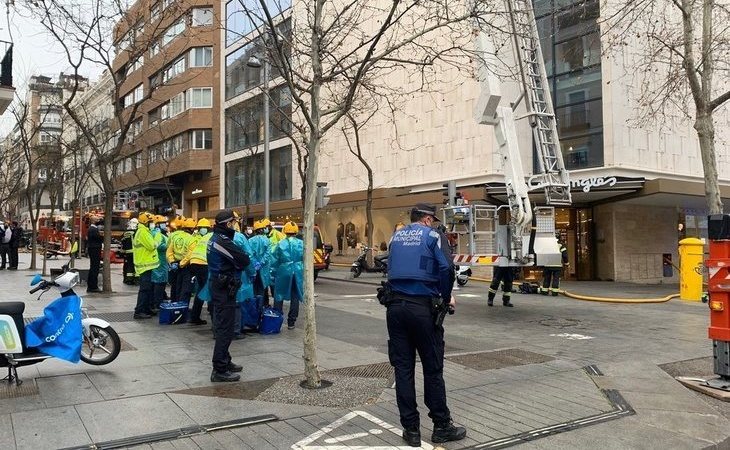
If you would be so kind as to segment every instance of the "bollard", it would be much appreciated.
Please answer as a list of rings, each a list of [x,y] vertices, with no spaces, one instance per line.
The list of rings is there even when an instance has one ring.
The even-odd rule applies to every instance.
[[[695,238],[687,238],[679,241],[680,271],[680,299],[687,301],[701,301],[702,294],[704,245],[702,240]]]
[[[708,226],[708,231],[710,242],[710,253],[707,263],[709,274],[708,284],[710,316],[710,326],[708,330],[708,337],[713,340],[714,371],[720,378],[707,380],[707,385],[711,387],[730,391],[730,215],[709,215]]]

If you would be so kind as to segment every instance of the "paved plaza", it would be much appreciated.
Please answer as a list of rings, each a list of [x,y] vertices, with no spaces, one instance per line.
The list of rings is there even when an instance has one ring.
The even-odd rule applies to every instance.
[[[300,395],[297,384],[303,377],[302,346],[303,320],[293,329],[271,336],[252,335],[231,344],[233,359],[244,366],[241,382],[224,385],[209,383],[212,334],[207,326],[160,326],[154,320],[132,321],[135,288],[121,284],[120,266],[114,266],[114,295],[96,294],[83,298],[92,315],[108,319],[123,339],[123,352],[111,365],[97,367],[52,360],[18,370],[25,383],[23,393],[0,389],[0,449],[110,448],[275,449],[407,449],[399,437],[400,427],[388,358],[384,311],[374,298],[379,276],[365,275],[352,283],[343,267],[323,272],[317,282],[318,355],[323,377],[335,384],[312,395]],[[682,387],[665,369],[667,364],[694,359],[700,375],[710,375],[711,344],[706,337],[707,305],[673,300],[667,303],[635,305],[594,303],[534,295],[513,295],[514,308],[486,307],[486,284],[472,282],[455,293],[459,302],[456,315],[447,317],[445,375],[450,408],[455,421],[468,428],[468,438],[442,448],[597,449],[679,449],[730,448],[730,425],[727,406]],[[27,293],[31,272],[25,270],[29,255],[21,255],[21,271],[0,273],[1,301],[26,300],[28,317],[37,316],[53,297],[49,292],[39,303]],[[582,294],[629,297],[662,297],[676,290],[676,286],[641,286],[613,283],[565,283],[566,289]],[[431,426],[421,402],[423,449],[439,448],[428,443]],[[418,392],[423,393],[419,373]],[[358,404],[346,404],[351,396]]]

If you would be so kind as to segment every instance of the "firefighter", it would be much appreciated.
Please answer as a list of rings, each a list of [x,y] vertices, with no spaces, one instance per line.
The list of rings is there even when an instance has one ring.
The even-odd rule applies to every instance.
[[[154,292],[152,311],[157,313],[160,308],[160,304],[167,299],[166,290],[168,279],[168,274],[169,268],[166,257],[166,252],[168,244],[167,229],[167,217],[160,215],[154,216],[154,229],[152,229],[152,234],[156,244],[157,248],[160,265],[152,271],[152,280]]]
[[[126,231],[125,231],[121,240],[121,248],[120,252],[123,259],[123,283],[126,284],[132,285],[136,284],[136,277],[134,268],[133,249],[132,243],[135,232],[138,226],[138,219],[132,217],[127,224]]]
[[[510,300],[514,277],[513,271],[512,267],[507,266],[503,267],[499,266],[493,266],[493,277],[488,292],[488,306],[493,306],[493,301],[500,286],[501,283],[503,292],[502,299],[503,306],[508,307],[514,307]]]
[[[192,234],[196,225],[195,219],[191,218],[186,218],[182,223],[182,233],[178,235],[176,239],[172,240],[168,243],[168,250],[167,257],[170,264],[171,270],[176,271],[175,278],[175,295],[171,297],[173,301],[180,301],[189,302],[191,277],[188,268],[181,267],[180,263],[187,253],[193,238]],[[187,291],[188,298],[183,297]],[[169,250],[172,246],[172,251]]]
[[[187,244],[186,240],[189,238],[189,234],[184,231],[183,226],[186,219],[182,216],[177,216],[171,223],[173,230],[168,237],[168,244],[166,252],[166,259],[169,268],[168,275],[168,281],[170,285],[170,299],[177,302],[179,299],[177,293],[177,282],[179,271],[179,261],[184,257],[184,253],[187,248]]]
[[[559,293],[559,288],[560,278],[562,274],[563,266],[568,266],[568,250],[562,242],[560,233],[556,231],[556,248],[561,255],[561,264],[557,265],[545,265],[543,269],[543,283],[540,292],[543,296],[550,294],[556,297]]]
[[[191,312],[191,318],[190,323],[193,325],[205,325],[208,321],[201,319],[202,308],[204,303],[198,294],[206,284],[208,275],[207,250],[207,244],[211,237],[211,224],[209,220],[205,218],[201,218],[196,225],[196,230],[188,245],[188,249],[186,255],[180,262],[180,266],[181,270],[187,270],[186,278],[192,281],[182,285],[182,289],[179,293],[184,301],[190,298],[194,283],[196,293]]]
[[[139,223],[133,239],[133,252],[134,256],[135,272],[139,280],[139,290],[133,318],[136,319],[144,319],[149,318],[154,315],[152,310],[153,294],[152,271],[159,266],[159,256],[157,250],[157,245],[148,226],[152,224],[154,215],[144,212],[140,214],[138,219]]]

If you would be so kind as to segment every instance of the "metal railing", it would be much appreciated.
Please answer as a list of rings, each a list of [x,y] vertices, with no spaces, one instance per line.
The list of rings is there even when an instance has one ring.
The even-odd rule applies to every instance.
[[[0,86],[6,86],[11,87],[13,86],[12,73],[12,56],[13,44],[9,42],[4,41],[0,41],[0,51],[4,49],[4,56],[0,62]]]

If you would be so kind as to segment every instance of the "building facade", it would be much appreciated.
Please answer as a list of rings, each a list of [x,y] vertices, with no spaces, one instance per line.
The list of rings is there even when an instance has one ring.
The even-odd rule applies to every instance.
[[[116,78],[122,80],[119,98],[125,114],[131,115],[131,125],[125,139],[125,147],[115,166],[115,184],[122,199],[132,199],[134,209],[146,209],[160,214],[181,213],[190,216],[219,208],[218,185],[220,142],[218,135],[218,98],[220,75],[216,62],[219,52],[218,41],[220,17],[220,2],[211,3],[201,0],[182,0],[175,2],[164,0],[140,0],[128,10],[126,17],[116,25],[116,54],[113,65]]]
[[[557,224],[571,256],[567,277],[582,280],[611,280],[647,283],[676,282],[679,276],[670,264],[677,264],[677,240],[687,236],[706,237],[704,186],[697,137],[689,121],[681,120],[669,127],[641,127],[631,120],[639,110],[635,95],[636,82],[620,59],[606,57],[602,51],[601,13],[598,1],[574,2],[539,0],[534,4],[565,163],[571,174],[573,206],[556,210]],[[375,245],[388,241],[396,223],[407,222],[408,207],[419,201],[444,202],[442,184],[452,179],[469,200],[500,204],[506,200],[502,172],[492,127],[477,125],[472,113],[480,93],[478,84],[467,72],[448,67],[443,69],[442,84],[431,92],[414,95],[400,104],[395,118],[385,114],[374,117],[360,132],[361,149],[374,174],[373,237]],[[242,208],[245,198],[254,214],[261,214],[260,195],[243,193],[260,184],[261,118],[260,75],[243,67],[256,49],[252,23],[227,23],[227,32],[221,37],[228,92],[221,92],[222,103],[221,130],[225,145],[220,164],[226,167],[225,182],[221,181],[221,194],[226,206]],[[367,183],[366,169],[349,150],[343,133],[333,130],[322,147],[319,181],[328,183],[330,203],[318,212],[317,220],[327,241],[335,244],[338,225],[354,231],[352,243],[364,242],[366,223],[364,207]],[[289,156],[275,156],[272,149],[272,165],[282,171],[272,175],[272,194],[276,184],[289,185],[281,176],[293,177],[290,201],[271,202],[272,219],[299,218],[301,209],[297,167],[288,167]],[[728,128],[719,126],[716,146],[723,197],[730,201],[730,151],[727,146]],[[518,123],[523,166],[528,176],[537,170],[528,124]],[[229,124],[231,114],[238,109],[252,120],[239,129]],[[272,148],[287,151],[288,142],[272,133]],[[730,113],[720,112],[719,125],[730,123]],[[536,192],[532,202],[539,206],[545,198]],[[226,15],[231,18],[237,8],[235,0]]]

